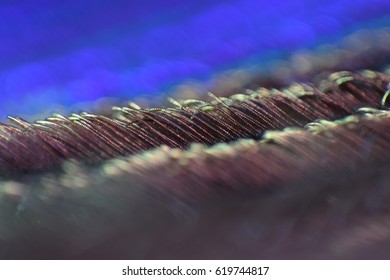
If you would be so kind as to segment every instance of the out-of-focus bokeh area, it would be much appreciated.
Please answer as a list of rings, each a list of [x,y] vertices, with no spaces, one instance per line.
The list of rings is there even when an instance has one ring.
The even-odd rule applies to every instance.
[[[337,42],[346,35],[363,28],[370,29],[388,25],[390,21],[390,0],[300,0],[225,0],[130,0],[77,0],[60,1],[56,0],[14,1],[2,0],[0,6],[0,120],[5,119],[7,115],[26,116],[40,114],[50,108],[67,108],[88,107],[90,102],[109,97],[121,100],[130,100],[141,96],[147,98],[172,92],[180,84],[202,83],[206,85],[219,73],[228,70],[255,66],[260,68],[271,60],[286,58],[294,52],[315,47],[321,44]]]

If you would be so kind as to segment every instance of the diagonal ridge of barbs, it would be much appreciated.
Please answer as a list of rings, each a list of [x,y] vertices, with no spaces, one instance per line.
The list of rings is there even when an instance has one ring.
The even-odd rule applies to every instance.
[[[243,138],[260,139],[264,132],[274,129],[282,129],[286,127],[301,127],[317,119],[334,120],[353,114],[361,107],[381,108],[390,79],[390,75],[373,71],[351,72],[342,71],[331,74],[328,78],[314,84],[296,83],[285,89],[281,90],[260,88],[227,97],[217,97],[211,94],[212,101],[208,102],[194,99],[178,101],[171,99],[172,108],[141,108],[131,102],[128,107],[113,107],[114,117],[85,113],[73,114],[67,117],[57,114],[42,120],[31,123],[16,117],[9,117],[14,125],[0,124],[0,174],[8,174],[52,168],[60,165],[64,160],[73,159],[93,164],[112,158],[132,154],[164,145],[174,148],[186,148],[193,143],[211,145],[222,142],[228,142]]]

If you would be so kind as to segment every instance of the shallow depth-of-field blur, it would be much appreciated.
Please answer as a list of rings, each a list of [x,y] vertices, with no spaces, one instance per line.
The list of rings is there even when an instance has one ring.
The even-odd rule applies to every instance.
[[[229,0],[225,1],[209,0],[143,0],[123,1],[94,0],[76,1],[41,0],[31,1],[0,1],[0,121],[10,115],[26,117],[57,111],[62,112],[93,109],[93,105],[108,99],[112,102],[144,98],[149,99],[173,93],[181,85],[191,85],[200,92],[208,90],[219,73],[233,69],[261,69],[271,61],[285,59],[295,52],[314,48],[320,45],[337,43],[346,35],[363,28],[367,30],[387,26],[390,21],[390,2],[385,0],[360,1],[334,0],[293,0],[289,1],[281,0],[266,1],[262,0]]]

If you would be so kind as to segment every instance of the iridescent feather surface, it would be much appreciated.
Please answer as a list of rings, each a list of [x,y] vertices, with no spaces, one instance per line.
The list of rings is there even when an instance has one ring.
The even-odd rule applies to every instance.
[[[390,32],[388,28],[390,7],[388,1],[265,1],[130,1],[87,0],[62,2],[38,0],[0,3],[0,15],[7,20],[0,23],[0,89],[1,93],[0,156],[0,258],[5,259],[365,259],[388,259],[390,250],[390,132],[389,92],[390,74]]]

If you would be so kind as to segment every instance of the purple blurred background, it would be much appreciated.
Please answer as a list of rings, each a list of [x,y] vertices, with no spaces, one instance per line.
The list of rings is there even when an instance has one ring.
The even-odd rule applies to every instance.
[[[7,115],[32,115],[41,113],[48,108],[69,107],[82,102],[90,102],[105,97],[114,97],[120,100],[128,100],[141,96],[150,97],[167,93],[176,85],[193,80],[201,82],[209,81],[213,76],[224,70],[255,65],[259,68],[268,61],[287,57],[295,51],[313,48],[321,44],[335,42],[347,34],[362,28],[376,28],[390,24],[390,0],[355,1],[339,0],[318,1],[308,0],[275,0],[271,1],[255,0],[231,0],[225,1],[207,0],[134,0],[130,1],[112,0],[56,1],[52,0],[18,1],[2,1],[0,3],[0,93],[2,98],[0,105],[0,120],[4,120]]]

